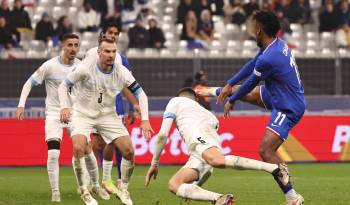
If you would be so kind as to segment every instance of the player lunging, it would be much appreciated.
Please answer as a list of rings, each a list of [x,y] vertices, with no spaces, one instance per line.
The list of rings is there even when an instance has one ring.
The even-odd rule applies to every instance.
[[[79,48],[80,41],[78,36],[74,34],[67,34],[63,36],[61,47],[62,50],[60,55],[49,60],[42,64],[23,86],[19,103],[16,115],[18,119],[23,119],[24,115],[24,109],[26,100],[33,86],[41,85],[45,80],[46,98],[45,102],[46,106],[45,113],[45,142],[47,143],[48,151],[47,168],[52,194],[51,202],[60,202],[61,200],[59,186],[59,167],[60,145],[63,134],[63,128],[67,128],[71,131],[71,124],[65,125],[60,122],[60,106],[58,98],[58,93],[57,89],[68,73],[71,72],[80,61],[80,60],[76,58]],[[72,106],[69,102],[68,106]]]
[[[172,98],[169,102],[164,113],[161,128],[157,136],[156,146],[152,162],[147,174],[144,185],[148,186],[152,177],[156,178],[158,172],[159,160],[161,154],[166,144],[169,133],[174,120],[182,138],[188,147],[190,158],[183,168],[178,171],[169,181],[169,190],[178,196],[187,199],[205,201],[209,201],[217,205],[230,205],[234,203],[234,198],[232,194],[220,194],[206,190],[200,187],[210,176],[214,168],[224,168],[261,170],[272,173],[281,184],[287,184],[289,180],[288,174],[282,170],[276,165],[242,157],[232,155],[224,156],[221,152],[221,148],[217,131],[218,127],[218,120],[215,116],[200,105],[197,101],[195,92],[190,88],[183,88],[178,93],[178,97]]]
[[[147,96],[131,74],[125,67],[119,64],[115,64],[116,48],[115,42],[109,39],[102,39],[99,43],[98,54],[98,58],[84,59],[59,87],[59,97],[61,105],[61,115],[62,121],[67,122],[69,118],[70,114],[68,103],[68,88],[74,85],[75,89],[79,90],[75,97],[72,115],[72,124],[74,128],[72,133],[73,147],[73,167],[76,175],[77,181],[82,193],[82,198],[85,204],[93,205],[97,204],[96,200],[92,198],[87,189],[87,185],[83,179],[83,173],[81,168],[85,162],[83,157],[86,152],[87,143],[90,139],[90,132],[95,127],[107,144],[113,143],[119,148],[123,156],[121,164],[122,184],[120,198],[123,204],[129,205],[133,204],[128,191],[128,186],[134,167],[134,151],[129,134],[122,121],[115,112],[115,97],[126,87],[133,93],[138,96],[141,113],[141,117],[144,122],[143,133],[146,138],[149,138],[152,130],[148,120],[148,103]],[[93,165],[97,167],[96,157]],[[90,149],[88,154],[92,154]]]
[[[280,27],[277,17],[272,12],[266,12],[260,11],[254,14],[256,39],[258,45],[261,49],[255,58],[250,61],[235,75],[230,79],[224,88],[211,88],[207,90],[199,91],[203,95],[218,95],[218,102],[222,102],[229,96],[229,101],[225,104],[224,111],[225,118],[229,116],[229,111],[234,108],[235,101],[242,100],[265,108],[271,110],[271,117],[266,129],[265,135],[260,145],[260,155],[264,161],[271,163],[280,164],[288,173],[287,166],[283,161],[275,152],[287,138],[290,131],[300,120],[304,114],[305,108],[304,90],[299,75],[298,68],[293,55],[285,42],[275,36]],[[286,186],[279,183],[281,189],[285,195],[287,205],[297,205],[304,204],[304,198],[294,190],[290,181]],[[247,79],[241,86],[236,84],[247,77]],[[260,81],[265,81],[265,85],[257,86]]]

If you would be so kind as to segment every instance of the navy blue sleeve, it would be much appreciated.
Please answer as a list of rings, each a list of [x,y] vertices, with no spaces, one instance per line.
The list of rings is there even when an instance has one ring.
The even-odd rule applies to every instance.
[[[260,78],[254,74],[251,74],[248,78],[234,94],[229,98],[229,102],[233,103],[234,102],[239,99],[243,98],[245,96],[252,90],[257,86],[260,81]]]
[[[121,55],[122,63],[122,65],[126,67],[130,72],[131,70],[131,66],[130,65],[127,57],[123,55]]]
[[[246,78],[253,72],[256,62],[258,58],[262,53],[261,50],[255,57],[255,58],[249,61],[244,65],[242,69],[227,81],[228,84],[232,86],[236,85],[237,83]]]

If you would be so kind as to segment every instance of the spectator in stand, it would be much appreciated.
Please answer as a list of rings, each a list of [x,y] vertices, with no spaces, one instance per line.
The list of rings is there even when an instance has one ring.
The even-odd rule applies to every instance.
[[[123,9],[129,11],[134,11],[135,9],[134,4],[134,0],[124,0],[123,3]]]
[[[299,4],[299,0],[283,0],[278,3],[277,2],[275,10],[278,10],[283,12],[285,17],[289,20],[290,23],[299,23],[299,22],[302,18],[301,9]]]
[[[8,0],[3,0],[1,1],[0,10],[0,16],[2,16],[6,19],[7,23],[9,22],[11,18],[10,19],[11,14],[10,7],[9,9],[9,4]]]
[[[24,10],[24,7],[21,0],[15,0],[13,9],[11,12],[11,21],[10,21],[12,25],[15,29],[21,28],[25,28],[32,29],[31,21],[29,16],[28,12]]]
[[[215,6],[214,7],[213,11],[213,15],[224,16],[224,12],[223,10],[224,4],[224,0],[211,0],[211,5]]]
[[[194,8],[195,8],[194,10],[196,14],[197,19],[200,19],[202,11],[205,10],[211,11],[209,12],[212,13],[211,5],[209,1],[210,0],[196,0],[194,1],[193,2]]]
[[[207,42],[209,43],[214,40],[214,24],[212,20],[210,11],[208,10],[203,10],[201,14],[201,17],[199,25],[199,33],[202,39]]]
[[[159,48],[164,48],[164,44],[166,40],[165,39],[163,31],[159,28],[157,26],[157,21],[155,17],[152,16],[148,18],[148,22],[149,28],[148,30],[149,34],[149,47],[154,48],[161,49]]]
[[[273,10],[271,5],[268,1],[264,0],[266,1],[263,1],[262,8],[260,8],[264,11],[272,11]]]
[[[311,16],[311,10],[309,0],[299,0],[299,4],[300,14],[301,18],[299,19],[299,23],[304,24],[306,24],[310,22]]]
[[[249,17],[254,11],[259,10],[259,7],[258,0],[250,0],[249,2],[243,5],[243,8],[245,12],[247,17]]]
[[[208,88],[206,84],[207,84],[207,75],[202,71],[200,71],[196,73],[194,77],[195,81],[195,85],[191,88],[196,91],[196,92],[202,90],[200,89],[204,89]],[[198,95],[198,103],[205,108],[210,111],[211,109],[209,98],[210,97],[206,97]]]
[[[343,0],[339,2],[339,24],[341,25],[348,24],[349,26],[350,22],[350,15],[349,4],[348,0]]]
[[[51,41],[54,34],[54,30],[53,25],[49,18],[49,16],[47,12],[44,12],[41,19],[37,24],[35,30],[35,38],[36,40],[40,40],[46,42]]]
[[[321,11],[319,15],[319,23],[320,21],[319,30],[321,32],[328,32],[335,31],[338,25],[338,16],[334,8],[334,6],[332,2],[327,2],[323,9]]]
[[[6,19],[4,16],[0,16],[0,47],[4,47],[5,49],[9,49],[16,46],[17,43],[16,42],[13,37],[15,33],[14,33],[12,28],[7,24]]]
[[[140,16],[138,16],[135,23],[135,26],[131,28],[128,32],[129,40],[129,48],[138,48],[143,49],[148,47],[149,43],[149,34],[147,30],[145,29],[144,24],[143,18]]]
[[[58,21],[57,24],[56,32],[55,32],[58,37],[60,41],[62,41],[62,37],[66,34],[68,33],[72,33],[73,31],[73,27],[68,17],[69,16],[63,15],[65,16],[61,16]]]
[[[122,1],[120,0],[91,0],[92,6],[101,16],[101,26],[105,25],[111,22],[112,22],[117,25],[119,31],[122,27],[122,20],[121,16],[122,6]]]
[[[187,40],[194,41],[200,39],[200,37],[198,34],[198,21],[194,11],[190,10],[186,15],[185,23],[184,24],[181,35],[180,39],[183,40]]]
[[[244,23],[247,17],[240,0],[229,0],[227,4],[225,5],[224,10],[227,21],[234,24],[240,25]]]
[[[84,0],[83,4],[83,8],[78,12],[78,27],[80,32],[95,32],[98,30],[98,26],[100,23],[100,16],[96,11],[92,9],[92,6],[89,0]]]
[[[194,10],[194,6],[193,5],[192,0],[181,0],[181,2],[177,10],[177,22],[175,23],[179,23],[184,25],[185,24],[186,14],[187,16],[188,11],[193,10]]]
[[[346,23],[345,23],[340,26],[340,27],[336,32],[336,43],[338,47],[342,47],[349,48],[350,46],[350,29],[348,24]]]

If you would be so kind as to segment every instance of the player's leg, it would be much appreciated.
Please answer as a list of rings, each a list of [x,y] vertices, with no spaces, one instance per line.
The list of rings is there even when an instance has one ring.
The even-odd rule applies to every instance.
[[[48,148],[47,169],[50,185],[51,186],[52,196],[51,201],[54,202],[60,202],[61,200],[59,186],[59,164],[60,148],[60,144],[62,139],[63,133],[63,127],[59,120],[59,119],[56,115],[52,115],[48,114],[46,117],[45,124],[45,140]]]
[[[241,100],[241,101],[256,105],[257,106],[264,108],[270,109],[271,108],[267,105],[268,103],[269,102],[264,102],[264,95],[265,94],[261,93],[265,91],[264,86],[256,86],[253,90],[244,97]],[[219,96],[222,89],[222,87],[209,87],[207,88],[206,88],[196,91],[197,94],[204,96]],[[240,85],[236,85],[232,87],[232,94],[236,92],[240,87]]]
[[[282,174],[289,175],[287,164],[282,160],[276,152],[277,150],[287,138],[289,132],[292,128],[299,120],[300,118],[296,120],[291,120],[289,116],[279,111],[273,110],[272,112],[270,121],[267,127],[267,129],[263,139],[260,145],[259,151],[262,159],[267,162],[272,163],[278,164]],[[294,190],[291,182],[288,176],[288,183],[281,183],[281,178],[278,173],[274,173],[274,177],[279,186],[284,194],[286,198],[287,204],[303,204],[304,200],[301,195],[300,195]]]
[[[104,155],[102,166],[103,164],[103,173],[102,186],[110,193],[115,193],[117,192],[117,188],[113,182],[111,175],[112,171],[113,163],[113,154],[115,149],[115,145],[112,143],[105,145],[103,152],[103,157]]]
[[[178,171],[169,181],[169,190],[173,193],[182,198],[187,199],[201,201],[208,201],[212,202],[216,204],[226,204],[233,203],[233,196],[230,194],[225,194],[225,195],[207,190],[200,187],[210,176],[213,168],[194,157],[191,156],[185,166]]]
[[[57,138],[57,140],[50,140],[46,142],[48,147],[48,151],[47,168],[49,179],[50,184],[52,193],[52,197],[51,201],[54,202],[61,202],[59,187],[59,166],[60,146],[60,142]]]
[[[103,156],[101,159],[101,151],[103,154],[103,150],[106,145],[106,144],[100,134],[95,130],[93,132],[93,139],[91,143],[92,145],[92,149],[95,156],[101,163],[103,158]]]
[[[109,200],[110,198],[109,194],[100,186],[99,181],[99,174],[97,160],[92,150],[91,142],[90,144],[89,142],[85,149],[85,159],[86,167],[90,177],[92,186],[92,193],[93,193],[97,195],[104,200]]]
[[[94,120],[90,119],[90,118],[73,113],[72,118],[72,127],[74,127],[72,134],[71,132],[72,138],[73,152],[73,156],[72,163],[78,186],[80,189],[81,194],[81,198],[85,204],[92,205],[96,205],[97,201],[93,198],[87,188],[87,184],[84,178],[84,167],[88,168],[86,164],[85,156],[88,144],[90,140],[90,133],[92,129],[94,124]]]

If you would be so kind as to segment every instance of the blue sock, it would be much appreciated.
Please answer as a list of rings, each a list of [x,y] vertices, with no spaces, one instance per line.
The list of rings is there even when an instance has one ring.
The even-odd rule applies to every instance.
[[[118,179],[121,179],[121,167],[122,155],[119,149],[117,147],[116,149],[116,153],[115,151],[116,155],[117,167],[118,175]]]
[[[278,184],[283,193],[285,194],[291,190],[292,188],[293,190],[292,183],[289,181],[287,185],[283,185],[278,178],[277,174],[279,171],[279,169],[277,169],[271,174],[273,175],[275,180]]]

